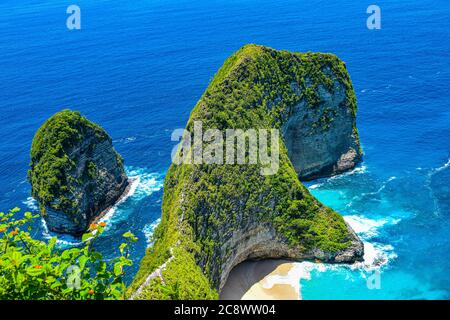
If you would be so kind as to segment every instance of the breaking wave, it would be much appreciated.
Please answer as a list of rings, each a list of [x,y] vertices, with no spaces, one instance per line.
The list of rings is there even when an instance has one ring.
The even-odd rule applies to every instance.
[[[130,167],[125,167],[128,176],[132,181],[128,193],[124,196],[112,207],[105,214],[100,220],[107,223],[106,232],[112,227],[127,219],[132,212],[135,204],[163,188],[163,181],[164,173],[159,173],[151,172],[144,168]],[[81,245],[82,243],[79,237],[55,233],[49,230],[45,220],[41,217],[40,224],[43,239],[49,239],[53,237],[58,237],[57,244],[63,248],[77,246]],[[38,211],[38,203],[34,198],[30,197],[23,201],[29,210],[36,212]],[[145,226],[143,231],[148,240],[160,219]]]
[[[147,249],[148,248],[152,245],[152,236],[155,229],[158,225],[160,223],[161,219],[160,218],[156,220],[155,221],[144,226],[143,230],[143,234],[144,233],[147,245]]]

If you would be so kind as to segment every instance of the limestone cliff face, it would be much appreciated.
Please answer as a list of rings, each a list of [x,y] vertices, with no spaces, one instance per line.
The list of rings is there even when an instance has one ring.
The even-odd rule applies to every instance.
[[[128,185],[128,179],[125,175],[121,157],[113,148],[111,138],[102,128],[83,117],[77,112],[65,110],[51,117],[36,133],[32,146],[29,179],[32,185],[32,194],[38,200],[41,212],[50,230],[57,232],[79,235],[85,232],[91,221],[116,202],[124,192]]]
[[[322,71],[327,74],[332,83],[331,89],[322,84],[317,85],[317,94],[320,102],[313,109],[308,105],[308,101],[304,99],[294,106],[286,121],[281,127],[290,159],[301,180],[309,180],[337,174],[353,168],[362,159],[362,155],[358,133],[356,129],[356,103],[354,99],[348,99],[349,96],[354,96],[353,87],[347,86],[330,68],[326,67]],[[298,95],[302,95],[302,90],[294,81],[292,84]]]
[[[260,129],[275,128],[281,131],[280,143],[279,170],[274,175],[261,175],[261,164],[184,164],[171,166],[165,180],[161,222],[155,231],[153,246],[142,260],[141,267],[130,290],[139,289],[138,299],[178,299],[217,298],[217,293],[223,286],[232,268],[246,259],[285,258],[296,260],[318,260],[334,263],[352,263],[363,258],[363,244],[339,214],[322,204],[309,193],[298,179],[333,174],[352,167],[360,158],[361,153],[355,124],[356,102],[350,79],[344,63],[332,54],[312,53],[292,53],[248,44],[228,58],[218,72],[192,112],[186,128],[190,133],[194,131],[195,121],[201,121],[204,129]],[[150,279],[147,275],[166,262],[160,278]]]

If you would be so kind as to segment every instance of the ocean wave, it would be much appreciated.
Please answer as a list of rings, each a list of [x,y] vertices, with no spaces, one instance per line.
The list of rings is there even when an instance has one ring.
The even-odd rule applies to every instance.
[[[131,185],[127,194],[122,197],[112,208],[110,208],[100,220],[102,222],[110,222],[113,216],[122,203],[124,203],[127,199],[131,197],[135,194],[138,187],[140,183],[140,179],[139,175],[134,177],[130,177],[131,181],[132,179]]]
[[[41,217],[41,222],[43,231],[42,234],[43,238],[48,240],[54,237],[58,238],[55,244],[61,248],[75,247],[80,245],[83,243],[80,239],[80,238],[69,235],[63,234],[59,234],[52,232],[49,230],[45,220]]]
[[[391,217],[387,217],[375,220],[376,219],[370,219],[363,216],[353,215],[350,216],[344,216],[344,219],[358,235],[363,240],[364,248],[364,256],[362,262],[358,262],[352,265],[351,268],[356,269],[363,269],[367,270],[375,268],[379,268],[397,257],[397,256],[392,245],[368,241],[380,234],[382,228],[389,225],[397,225],[402,219]]]
[[[366,165],[362,165],[357,167],[350,171],[346,172],[327,178],[322,178],[315,181],[313,181],[317,183],[314,183],[308,186],[308,183],[305,184],[309,190],[319,189],[322,187],[327,186],[328,183],[332,183],[334,181],[339,181],[339,180],[353,175],[357,175],[364,174],[368,172],[368,169]]]
[[[163,185],[163,174],[159,173],[151,172],[144,168],[126,167],[125,169],[128,177],[132,180],[132,184],[127,195],[124,197],[103,216],[99,221],[106,222],[105,235],[109,235],[111,230],[115,230],[115,227],[127,219],[132,213],[136,203],[148,197],[154,193],[162,189]]]
[[[367,173],[368,171],[368,167],[365,165],[361,165],[356,167],[352,170],[336,175],[326,179],[328,181],[330,181],[335,180],[354,175]]]
[[[38,202],[34,198],[30,196],[25,200],[21,202],[25,205],[26,205],[27,208],[33,211],[38,211]]]
[[[379,228],[383,226],[388,223],[387,219],[375,220],[367,218],[362,216],[354,215],[344,216],[344,219],[359,236],[366,240],[373,238],[379,234]]]
[[[441,166],[440,167],[431,169],[428,175],[430,177],[431,177],[436,174],[450,167],[450,159],[448,159],[446,163],[445,163]]]
[[[130,208],[123,208],[122,206],[128,201],[138,202],[149,196],[155,192],[161,190],[163,183],[162,175],[158,173],[148,172],[146,168],[125,167],[128,176],[133,182],[127,195],[124,197],[110,209],[108,211],[100,220],[107,223],[107,229],[113,224],[119,221],[126,219],[131,212]]]
[[[371,274],[376,270],[380,271],[385,267],[393,260],[398,257],[393,247],[385,244],[364,242],[364,256],[362,262],[356,262],[350,265],[309,262],[309,261],[293,263],[295,270],[288,279],[284,279],[285,281],[289,280],[289,284],[294,285],[302,280],[311,280],[311,272],[315,271],[319,273],[329,272],[333,272],[341,274],[345,274],[347,280],[353,281],[359,277],[365,278],[367,274]],[[280,279],[272,279],[273,284],[279,283]]]
[[[152,245],[151,236],[152,236],[155,229],[160,222],[162,220],[159,218],[153,222],[145,225],[142,231],[144,233],[147,244],[147,248],[148,248]]]
[[[383,183],[382,183],[381,187],[377,190],[373,192],[362,193],[361,196],[362,197],[367,196],[376,195],[382,192],[386,187],[388,183],[398,178],[395,176],[393,176],[389,178]]]
[[[392,217],[388,217],[382,218],[377,220],[368,218],[360,215],[348,215],[343,218],[359,236],[364,240],[369,240],[374,237],[378,236],[380,232],[380,229],[386,225],[394,225],[398,223],[402,219]]]
[[[121,138],[113,141],[113,143],[117,143],[118,142],[126,144],[131,143],[135,141],[136,141],[137,138],[134,136],[130,136],[132,137]]]
[[[133,196],[133,200],[140,200],[156,192],[161,190],[163,186],[163,174],[159,173],[152,172],[148,172],[147,169],[141,168],[130,167],[126,167],[126,171],[129,177],[131,178],[135,177],[139,178],[139,183]]]
[[[129,137],[125,139],[125,143],[130,143],[135,141],[136,139],[136,137]]]
[[[308,188],[314,190],[312,189],[317,189],[321,187],[322,185],[323,187],[323,183],[316,183],[318,184],[314,184],[308,187]]]
[[[350,266],[351,269],[362,269],[368,271],[375,269],[379,269],[384,266],[397,257],[397,256],[392,245],[387,244],[364,242],[364,254],[362,262],[357,262]]]

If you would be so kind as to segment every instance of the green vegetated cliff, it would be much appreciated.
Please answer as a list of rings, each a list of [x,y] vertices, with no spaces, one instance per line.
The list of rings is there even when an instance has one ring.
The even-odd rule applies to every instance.
[[[125,174],[121,156],[114,150],[111,138],[103,128],[87,119],[78,112],[63,110],[50,117],[37,131],[33,140],[30,155],[31,159],[28,177],[31,184],[33,197],[38,200],[41,213],[44,217],[50,230],[65,233],[79,235],[85,232],[91,220],[113,204],[122,194],[128,185],[128,180]]]
[[[246,165],[188,164],[172,164],[165,179],[161,221],[153,235],[153,244],[142,260],[139,272],[129,290],[129,297],[135,299],[216,299],[232,268],[246,259],[285,258],[296,260],[319,260],[328,262],[349,263],[362,259],[363,247],[361,242],[339,214],[317,201],[302,184],[288,154],[283,135],[280,141],[279,171],[273,175],[261,175],[261,164]],[[246,45],[227,59],[216,75],[191,113],[186,129],[192,133],[195,121],[202,121],[203,129],[216,128],[222,130],[230,128],[243,129],[281,129],[298,107],[304,109],[316,120],[305,122],[312,134],[318,137],[333,129],[334,121],[333,114],[342,111],[350,120],[350,135],[355,142],[349,144],[354,153],[360,155],[359,141],[354,119],[356,114],[356,101],[351,82],[344,63],[333,54],[315,53],[292,53],[255,45]],[[344,98],[329,111],[324,105],[326,98],[339,88]]]

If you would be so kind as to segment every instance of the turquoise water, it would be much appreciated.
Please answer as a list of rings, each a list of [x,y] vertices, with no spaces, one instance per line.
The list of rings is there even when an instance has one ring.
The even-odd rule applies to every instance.
[[[383,180],[376,172],[371,171],[370,164],[366,164],[347,174],[309,184],[311,192],[320,200],[342,213],[347,222],[351,225],[365,243],[365,262],[351,267],[327,265],[313,268],[309,280],[301,280],[303,299],[448,299],[448,291],[449,281],[446,272],[450,256],[447,249],[449,242],[447,234],[449,226],[445,202],[441,203],[442,198],[448,199],[448,187],[434,188],[435,184],[440,185],[450,177],[450,160],[440,167],[427,169],[419,168],[411,172],[403,172]],[[375,279],[380,282],[375,287]]]
[[[67,107],[79,110],[89,118],[103,126],[113,138],[115,147],[125,159],[128,173],[140,179],[133,194],[111,212],[107,230],[98,247],[109,256],[113,255],[124,231],[131,229],[140,239],[133,253],[134,266],[129,275],[131,279],[148,244],[148,238],[159,219],[164,175],[170,165],[171,131],[184,127],[191,110],[226,57],[246,43],[256,43],[287,50],[333,52],[346,62],[354,85],[358,101],[358,125],[365,155],[363,164],[352,173],[309,183],[312,192],[322,201],[345,215],[367,244],[367,262],[357,268],[325,266],[311,270],[311,280],[301,280],[303,298],[390,298],[394,299],[449,298],[450,246],[449,234],[450,196],[450,139],[450,55],[450,3],[444,0],[396,1],[376,1],[382,11],[382,30],[371,31],[366,28],[366,8],[370,3],[346,0],[326,1],[278,1],[256,0],[205,1],[165,0],[143,1],[77,0],[82,16],[81,31],[69,31],[66,27],[66,8],[71,3],[61,0],[3,0],[0,4],[0,126],[2,133],[0,144],[0,210],[18,206],[36,211],[26,178],[31,140],[36,130],[52,114]],[[381,289],[369,290],[365,280],[376,270],[380,271]],[[44,238],[50,236],[40,220],[35,229],[36,235]],[[64,236],[60,245],[76,245],[80,240]]]

